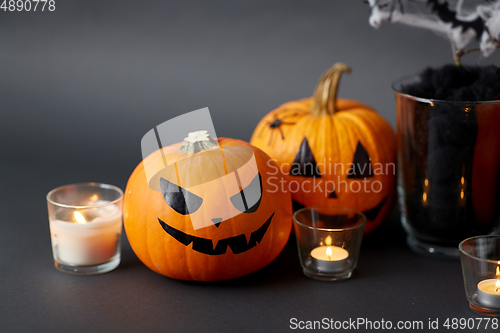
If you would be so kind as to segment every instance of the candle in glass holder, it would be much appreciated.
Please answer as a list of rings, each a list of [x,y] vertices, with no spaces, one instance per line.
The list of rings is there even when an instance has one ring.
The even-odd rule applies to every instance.
[[[94,274],[107,272],[117,267],[120,262],[120,242],[122,226],[122,210],[123,192],[115,186],[96,183],[79,183],[60,187],[51,191],[47,196],[50,229],[55,267],[59,270],[76,274]]]
[[[348,251],[342,248],[335,246],[319,246],[321,247],[314,248],[311,252],[311,259],[312,263],[319,271],[331,273],[340,271],[344,270],[347,264],[347,259],[349,255]]]
[[[87,212],[74,211],[72,218],[60,219],[50,219],[50,225],[53,250],[59,260],[69,265],[84,265],[84,266],[101,264],[110,260],[115,254],[121,232],[122,220],[122,212],[115,206],[104,206],[106,207],[94,208]]]
[[[311,278],[323,281],[337,281],[349,279],[357,264],[364,229],[367,219],[362,213],[346,207],[330,206],[306,207],[294,213],[293,217],[299,254],[300,263],[304,274]]]
[[[324,241],[325,245],[314,248],[311,252],[311,261],[312,265],[322,272],[328,273],[332,273],[341,271],[345,269],[346,265],[348,265],[347,259],[349,255],[348,251],[340,247],[336,246],[332,246],[332,238],[329,236],[327,236]]]
[[[496,279],[490,279],[484,280],[478,283],[478,287],[477,296],[478,300],[482,305],[487,306],[492,308],[496,308],[500,309],[500,268],[497,266]]]

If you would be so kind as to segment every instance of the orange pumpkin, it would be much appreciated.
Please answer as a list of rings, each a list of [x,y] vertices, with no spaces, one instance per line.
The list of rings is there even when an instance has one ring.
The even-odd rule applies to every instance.
[[[144,264],[157,273],[179,280],[214,281],[236,278],[263,268],[274,260],[285,246],[290,234],[292,209],[290,193],[272,190],[267,180],[274,164],[264,152],[243,141],[219,137],[218,142],[221,148],[210,149],[188,153],[179,151],[181,143],[162,148],[144,159],[133,172],[127,184],[124,202],[124,225],[129,242],[135,253]],[[165,168],[148,182],[146,175],[147,170],[159,169],[165,160],[172,168]],[[253,187],[252,200],[248,195],[249,187]],[[246,163],[252,157],[254,164]],[[247,194],[246,202],[243,193]],[[234,186],[237,178],[238,184]]]
[[[348,73],[352,70],[344,64],[338,63],[326,72],[320,80],[313,97],[286,103],[265,116],[256,127],[250,142],[277,160],[281,170],[287,176],[292,198],[302,206],[329,205],[341,205],[362,211],[368,218],[365,234],[376,228],[390,213],[395,197],[396,165],[395,135],[389,123],[372,108],[355,100],[337,99],[338,84],[343,71]]]

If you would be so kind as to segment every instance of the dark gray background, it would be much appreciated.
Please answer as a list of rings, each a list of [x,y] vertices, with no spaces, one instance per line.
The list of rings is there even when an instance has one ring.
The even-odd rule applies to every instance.
[[[137,259],[126,241],[123,247],[122,263],[117,270],[100,276],[82,277],[63,274],[53,269],[45,197],[49,189],[68,183],[91,181],[110,183],[124,188],[128,177],[141,159],[140,139],[152,127],[177,115],[208,106],[218,135],[248,140],[257,122],[267,113],[282,103],[311,95],[320,75],[335,62],[342,61],[353,67],[353,73],[343,79],[340,92],[341,97],[358,99],[373,106],[395,126],[395,105],[390,83],[398,77],[416,72],[429,65],[438,66],[452,61],[448,42],[429,32],[385,24],[379,32],[368,26],[369,7],[358,0],[300,1],[82,1],[56,0],[56,12],[0,12],[0,332],[121,331],[286,331],[291,317],[307,320],[365,318],[372,320],[422,320],[427,324],[428,318],[477,317],[467,307],[459,262],[431,259],[410,253],[395,214],[391,222],[365,238],[358,269],[351,280],[340,283],[322,283],[307,279],[301,273],[293,239],[275,262],[263,270],[244,278],[224,283],[206,284],[180,282],[152,273]],[[498,63],[498,55],[485,61],[471,54],[465,62]]]

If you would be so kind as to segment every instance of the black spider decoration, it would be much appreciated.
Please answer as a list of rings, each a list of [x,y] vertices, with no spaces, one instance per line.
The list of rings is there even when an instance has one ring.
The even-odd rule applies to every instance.
[[[267,124],[271,129],[278,129],[281,135],[282,140],[284,140],[284,134],[281,128],[282,125],[294,125],[295,123],[284,121],[287,118],[292,117],[297,115],[297,113],[292,114],[284,117],[281,119],[279,119],[277,114],[275,113],[273,116],[273,121],[268,121]],[[270,139],[268,145],[271,145],[272,141],[274,134],[273,136],[274,130],[271,134]]]

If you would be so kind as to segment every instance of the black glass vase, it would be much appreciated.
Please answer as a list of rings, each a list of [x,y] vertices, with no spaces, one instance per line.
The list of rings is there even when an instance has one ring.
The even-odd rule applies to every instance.
[[[395,92],[397,105],[398,153],[398,192],[402,223],[408,234],[408,244],[415,251],[436,256],[459,257],[458,244],[464,239],[472,236],[497,233],[500,229],[500,101],[468,102],[445,101],[421,98],[402,93],[400,88],[418,82],[418,76],[396,81],[393,86]]]

